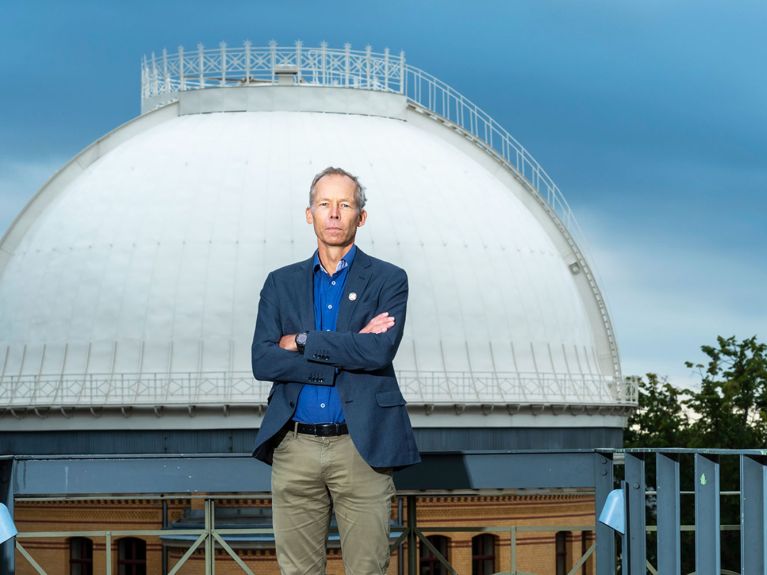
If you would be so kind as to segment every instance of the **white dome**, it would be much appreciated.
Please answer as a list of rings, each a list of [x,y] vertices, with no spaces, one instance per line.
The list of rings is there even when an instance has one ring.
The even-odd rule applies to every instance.
[[[616,406],[625,404],[607,319],[570,236],[524,180],[459,133],[412,109],[403,95],[327,87],[261,86],[182,92],[180,101],[143,115],[106,136],[67,165],[33,199],[0,244],[0,404],[10,408],[205,405],[262,405],[269,385],[251,381],[250,347],[260,288],[269,270],[310,257],[316,244],[312,229],[303,219],[311,177],[328,165],[340,166],[358,175],[367,189],[369,218],[356,237],[362,250],[405,268],[411,283],[406,331],[395,362],[404,392],[411,405],[510,405]]]

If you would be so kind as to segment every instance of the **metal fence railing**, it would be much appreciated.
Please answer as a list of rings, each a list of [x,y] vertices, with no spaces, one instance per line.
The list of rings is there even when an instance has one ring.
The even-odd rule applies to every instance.
[[[763,450],[663,449],[616,450],[544,450],[485,452],[426,451],[420,464],[395,473],[395,482],[407,512],[398,511],[391,545],[394,552],[403,543],[412,551],[422,543],[452,573],[456,572],[448,558],[427,543],[426,533],[472,532],[509,534],[509,572],[521,575],[515,556],[520,532],[588,531],[580,556],[570,552],[566,573],[576,575],[588,560],[597,575],[696,574],[717,575],[724,573],[763,575],[767,566],[767,493],[767,455]],[[22,529],[15,543],[2,548],[3,573],[14,573],[14,547],[41,574],[45,573],[24,543],[34,538],[98,537],[104,539],[109,554],[114,536],[186,538],[188,546],[171,573],[199,549],[211,570],[219,547],[247,573],[253,572],[231,547],[238,536],[259,536],[268,549],[272,532],[268,516],[233,528],[216,524],[215,501],[222,498],[244,500],[270,498],[270,468],[246,455],[114,455],[110,456],[1,456],[0,467],[5,504],[14,512],[16,502],[33,502],[36,509],[51,501],[110,500],[166,501],[179,498],[204,499],[204,521],[195,528],[130,529],[26,531]],[[481,497],[488,495],[530,493],[539,496],[561,493],[591,493],[594,497],[594,521],[584,523],[581,518],[542,525],[512,521],[499,525],[493,518],[472,517],[472,525],[456,526],[460,520],[441,510],[439,520],[422,521],[418,513],[418,501],[430,497]],[[616,545],[616,531],[597,520],[612,491],[623,493],[620,545]],[[693,482],[694,513],[688,513],[680,502],[687,493],[684,481]],[[407,555],[403,573],[417,575],[415,554]],[[722,524],[721,504],[725,500],[735,522]],[[739,486],[733,491],[721,490],[722,469],[727,482]],[[682,533],[694,534],[694,545],[683,544]],[[722,553],[725,533],[729,535],[726,554]],[[528,504],[524,516],[539,512]]]
[[[250,372],[194,372],[146,373],[111,373],[8,375],[0,377],[0,408],[5,410],[42,408],[51,409],[117,407],[196,406],[265,406],[271,383],[255,380]],[[635,407],[638,399],[637,383],[631,377],[618,382],[611,377],[588,374],[505,372],[423,371],[400,370],[396,373],[406,401],[415,405],[456,405],[516,404],[620,406]]]
[[[179,92],[208,88],[281,83],[287,81],[300,85],[343,87],[403,94],[414,107],[458,128],[467,136],[495,154],[534,189],[569,230],[580,234],[570,206],[557,186],[539,163],[513,136],[481,108],[446,83],[418,68],[406,63],[404,51],[393,56],[387,48],[383,53],[374,53],[369,45],[365,50],[352,50],[348,43],[343,49],[329,48],[325,42],[318,47],[308,47],[299,42],[289,47],[282,47],[273,42],[266,46],[254,46],[249,41],[240,46],[232,46],[222,43],[216,48],[206,49],[201,43],[195,50],[187,51],[181,46],[176,52],[163,51],[144,58],[141,63],[141,88],[142,110],[147,111],[177,100]]]

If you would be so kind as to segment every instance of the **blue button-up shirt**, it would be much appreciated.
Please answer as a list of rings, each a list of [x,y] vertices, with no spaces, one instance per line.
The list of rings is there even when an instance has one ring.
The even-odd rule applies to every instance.
[[[319,331],[336,331],[339,306],[349,269],[356,253],[356,246],[353,246],[338,264],[332,276],[323,269],[317,252],[315,251],[313,269],[313,285],[315,329]],[[298,422],[315,424],[322,423],[345,423],[340,397],[335,386],[327,386],[304,384],[298,400],[294,418]]]

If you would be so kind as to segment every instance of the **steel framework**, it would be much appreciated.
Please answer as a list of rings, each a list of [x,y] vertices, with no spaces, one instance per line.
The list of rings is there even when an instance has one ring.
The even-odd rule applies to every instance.
[[[407,524],[396,543],[407,540],[411,550],[424,533],[416,524],[416,498],[425,496],[485,493],[498,490],[553,489],[593,490],[595,495],[596,575],[615,575],[618,558],[621,572],[630,575],[658,574],[681,574],[681,531],[694,531],[696,574],[734,573],[721,568],[721,531],[740,531],[740,571],[745,575],[764,574],[767,563],[767,456],[763,450],[663,449],[551,451],[457,452],[426,452],[421,464],[403,470],[394,475],[399,495],[409,498]],[[269,529],[215,530],[212,501],[219,497],[269,496],[270,472],[267,466],[245,455],[147,456],[123,456],[92,456],[46,457],[0,456],[0,496],[12,511],[15,499],[80,499],[89,497],[156,498],[200,497],[207,499],[205,528],[187,533],[196,537],[184,560],[205,542],[206,565],[213,567],[216,543],[235,559],[236,555],[226,543],[226,535],[272,533]],[[625,532],[621,537],[620,549],[616,549],[614,531],[596,520],[611,490],[617,487],[624,492]],[[681,500],[680,471],[688,467],[694,473],[694,525],[681,525]],[[739,463],[740,490],[724,493],[720,488],[720,459]],[[740,525],[721,525],[720,500],[724,495],[739,497]],[[13,544],[4,544],[2,556],[7,572],[13,573]],[[655,565],[648,562],[648,536],[651,531],[657,532]],[[19,538],[77,536],[83,533],[21,533]],[[415,554],[409,554],[407,574],[416,574]],[[649,474],[644,466],[649,459],[655,459],[655,474]],[[123,534],[161,535],[159,531],[119,533]],[[91,535],[109,538],[117,532],[98,532]],[[14,545],[28,559],[23,543]],[[473,530],[494,531],[488,526]],[[452,570],[445,558],[435,554]],[[512,566],[515,542],[512,537]],[[592,550],[580,558],[585,561]],[[549,524],[540,530],[552,530]],[[569,573],[576,573],[578,564]]]

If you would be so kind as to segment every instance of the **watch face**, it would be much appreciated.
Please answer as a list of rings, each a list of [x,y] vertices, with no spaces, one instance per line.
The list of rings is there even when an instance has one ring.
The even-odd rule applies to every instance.
[[[297,345],[304,346],[306,342],[307,338],[307,333],[304,332],[297,335],[296,341]]]

